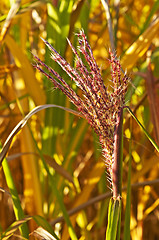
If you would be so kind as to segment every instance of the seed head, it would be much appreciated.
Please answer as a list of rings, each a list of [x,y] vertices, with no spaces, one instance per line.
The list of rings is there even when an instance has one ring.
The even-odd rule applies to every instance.
[[[105,161],[106,166],[110,175],[110,179],[112,179],[112,168],[114,152],[114,130],[116,125],[117,119],[117,115],[119,110],[124,104],[124,97],[127,89],[128,77],[122,74],[121,67],[119,60],[113,54],[110,50],[110,57],[111,71],[113,87],[113,91],[108,91],[107,87],[105,86],[99,69],[93,55],[91,48],[83,31],[81,30],[78,35],[78,40],[79,44],[78,48],[79,54],[68,39],[68,42],[76,58],[76,63],[74,68],[45,40],[43,40],[47,46],[51,51],[51,58],[61,66],[61,67],[77,85],[81,89],[83,93],[83,98],[80,97],[66,82],[59,74],[49,67],[36,56],[35,57],[38,63],[35,67],[37,69],[53,82],[54,86],[60,89],[70,100],[78,109],[83,115],[99,137],[99,140],[102,147],[102,151]],[[80,56],[80,54],[83,55],[86,61],[87,67],[83,62]],[[40,67],[42,66],[47,69],[49,73],[47,73]]]

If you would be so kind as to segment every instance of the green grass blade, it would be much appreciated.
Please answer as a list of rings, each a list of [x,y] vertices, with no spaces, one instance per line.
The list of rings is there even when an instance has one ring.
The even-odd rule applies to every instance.
[[[124,240],[129,240],[130,238],[130,224],[131,208],[131,167],[132,157],[131,152],[132,136],[130,137],[129,146],[129,163],[128,176],[127,193],[126,203],[125,212],[125,216],[124,233]],[[131,126],[130,132],[132,132],[132,123]]]
[[[12,198],[14,211],[16,218],[16,220],[22,220],[20,219],[24,218],[24,214],[22,209],[19,197],[14,183],[13,178],[11,174],[11,172],[7,161],[5,157],[2,164],[6,180],[7,184],[11,194]],[[29,234],[29,231],[26,223],[23,224],[23,225],[19,227],[21,234],[23,237],[28,238]]]
[[[52,187],[52,191],[56,197],[58,203],[62,212],[66,223],[68,227],[69,235],[70,233],[70,238],[73,240],[78,240],[73,227],[68,214],[64,204],[62,195],[61,195],[59,190],[57,188],[57,184],[55,176],[53,176],[50,172],[48,167],[46,163],[42,153],[37,144],[36,140],[35,140],[31,130],[30,131],[34,142],[38,152],[40,156],[44,167],[46,171],[47,172],[51,187]],[[30,129],[30,126],[29,128]]]
[[[16,103],[17,100],[15,99],[13,100],[8,102],[0,106],[0,110],[4,110],[5,109],[13,103]],[[16,98],[19,100],[21,100],[26,98],[30,95],[27,94],[26,94],[22,95],[23,96]]]
[[[118,222],[117,235],[116,239],[119,240],[121,239],[121,205],[120,203],[119,212],[119,217]]]
[[[63,57],[67,42],[66,38],[68,37],[70,24],[69,26],[71,11],[72,13],[73,0],[69,1],[64,0],[59,2],[57,7],[50,3],[47,4],[47,8],[48,16],[46,29],[47,33],[47,38],[48,40]],[[45,116],[45,126],[43,130],[43,151],[49,155],[53,155],[56,151],[56,142],[59,131],[63,131],[64,125],[65,113],[60,113],[55,109],[47,109]],[[46,87],[46,91],[47,103],[53,103],[58,105],[65,106],[66,100],[66,96],[58,90],[50,93],[50,89],[52,89],[53,85],[48,79],[44,79],[44,83]],[[66,74],[63,71],[50,57],[50,51],[46,46],[45,63],[51,67],[61,75],[65,79]]]
[[[145,134],[149,140],[158,152],[159,152],[159,147],[156,143],[152,138],[149,133],[148,133],[144,127],[136,117],[133,113],[129,107],[125,107],[127,108],[129,112],[136,121],[138,124],[142,129]]]
[[[53,239],[59,240],[59,239],[54,232],[52,226],[48,223],[46,219],[38,215],[34,215],[36,216],[28,216],[20,220],[18,220],[13,223],[8,227],[6,231],[2,233],[1,238],[1,239],[6,240],[12,237],[12,235],[16,232],[19,227],[20,227],[25,223],[31,220],[31,219],[35,219],[34,220],[37,224],[39,226],[43,228],[48,232],[55,238]]]
[[[110,201],[109,205],[108,218],[108,223],[106,235],[106,240],[116,240],[117,231],[118,223],[120,208],[120,204],[121,200],[120,198],[116,199],[111,198]]]
[[[6,231],[1,234],[0,239],[6,240],[12,237],[12,235],[16,232],[18,228],[22,227],[25,223],[31,219],[33,218],[31,216],[27,216],[27,217],[20,219],[22,220],[17,220],[10,225],[6,230]]]
[[[55,233],[54,232],[52,227],[45,218],[44,218],[41,216],[37,215],[32,217],[34,220],[38,225],[39,226],[43,227],[46,231],[47,231],[58,240],[59,240],[59,239]]]
[[[87,122],[83,119],[79,119],[77,125],[74,129],[71,129],[71,138],[69,144],[68,143],[66,154],[64,156],[64,160],[63,164],[65,165],[66,169],[69,168],[70,164],[72,164],[73,158],[71,155],[75,156],[74,152],[75,153],[77,153],[78,150],[81,145],[86,131],[88,127],[88,126]],[[73,154],[70,154],[71,153]]]
[[[142,29],[140,33],[141,34],[147,29],[149,25],[151,20],[155,13],[159,8],[159,1],[154,1],[154,5],[152,7],[148,16],[146,20],[146,23],[145,21]]]

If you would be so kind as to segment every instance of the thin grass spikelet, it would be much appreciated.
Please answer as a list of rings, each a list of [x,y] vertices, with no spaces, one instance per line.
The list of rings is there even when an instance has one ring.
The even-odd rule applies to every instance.
[[[118,114],[120,110],[124,104],[124,99],[127,88],[128,82],[128,78],[126,74],[122,75],[121,66],[119,61],[113,53],[109,50],[110,56],[111,72],[113,88],[113,91],[109,91],[105,85],[103,80],[98,66],[93,56],[91,48],[83,31],[81,30],[78,35],[78,43],[79,41],[78,51],[74,48],[68,39],[68,42],[75,56],[75,69],[45,40],[43,40],[51,52],[51,58],[61,66],[61,67],[83,92],[83,97],[81,98],[61,76],[51,68],[49,67],[36,56],[37,64],[35,67],[37,69],[49,79],[51,80],[55,87],[60,89],[70,100],[77,108],[86,119],[91,126],[97,134],[102,148],[102,152],[105,160],[106,168],[108,169],[110,185],[112,189],[113,187],[112,181],[113,177],[113,173],[112,168],[114,161],[114,139],[115,129],[117,122]],[[82,54],[87,64],[84,63],[81,58]],[[47,69],[47,73],[44,69],[43,68]]]

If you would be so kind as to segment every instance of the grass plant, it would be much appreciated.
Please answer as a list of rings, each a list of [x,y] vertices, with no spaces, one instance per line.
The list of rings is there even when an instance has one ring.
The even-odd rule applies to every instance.
[[[158,109],[159,100],[158,95],[158,81],[159,77],[158,64],[158,34],[159,30],[158,1],[142,1],[126,2],[101,0],[63,0],[47,1],[43,0],[27,1],[10,1],[2,0],[0,4],[0,125],[1,146],[0,161],[0,239],[59,239],[63,240],[72,239],[86,240],[99,239],[159,239],[157,211],[159,194],[158,189],[159,178],[158,173],[159,132],[158,121],[159,116]]]

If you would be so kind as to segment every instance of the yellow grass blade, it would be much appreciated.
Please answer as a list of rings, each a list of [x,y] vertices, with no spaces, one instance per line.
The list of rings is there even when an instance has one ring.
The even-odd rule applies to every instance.
[[[39,82],[37,82],[33,69],[29,61],[21,49],[17,44],[13,38],[7,34],[5,38],[5,42],[7,46],[13,55],[15,59],[17,65],[21,70],[23,78],[25,82],[26,87],[28,91],[28,92],[33,99],[36,105],[44,104],[45,102],[45,95],[41,87],[40,86]]]
[[[159,32],[159,18],[157,18],[142,35],[140,35],[138,39],[131,45],[125,53],[125,54],[122,59],[121,62],[123,69],[125,69],[129,70],[134,66],[138,59],[142,57],[148,49],[151,43],[154,38]]]
[[[13,3],[10,9],[4,24],[1,32],[0,38],[0,42],[3,41],[5,36],[6,36],[7,32],[8,31],[12,21],[18,10],[20,6],[21,2],[21,0],[17,0],[17,1],[14,2],[16,3]]]

